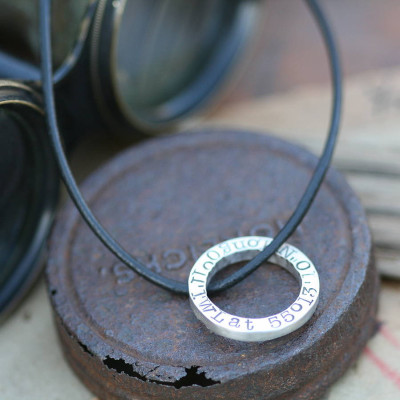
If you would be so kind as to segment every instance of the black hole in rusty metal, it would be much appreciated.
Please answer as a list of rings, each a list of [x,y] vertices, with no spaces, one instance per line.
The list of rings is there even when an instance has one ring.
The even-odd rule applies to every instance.
[[[198,373],[199,366],[194,366],[190,368],[185,368],[187,375],[183,377],[173,384],[178,389],[182,387],[196,385],[204,387],[211,386],[220,383],[219,381],[215,381],[206,377],[204,372]]]
[[[199,366],[194,366],[190,368],[185,368],[186,375],[174,382],[168,382],[149,379],[141,375],[134,370],[132,365],[128,363],[121,359],[114,359],[108,356],[102,361],[107,367],[120,373],[124,373],[132,377],[134,377],[146,382],[155,383],[168,386],[172,386],[178,389],[183,387],[196,386],[206,387],[221,383],[219,381],[215,381],[206,377],[204,372],[198,373]]]
[[[85,352],[92,356],[94,355],[88,348],[87,346],[79,341],[78,342],[78,343],[84,352]]]

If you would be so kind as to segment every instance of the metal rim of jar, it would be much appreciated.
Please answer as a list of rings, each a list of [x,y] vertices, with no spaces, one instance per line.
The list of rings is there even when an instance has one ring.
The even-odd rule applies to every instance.
[[[255,28],[259,0],[245,0],[237,2],[237,9],[228,34],[220,49],[198,76],[189,88],[179,93],[167,103],[174,102],[176,111],[166,119],[147,118],[136,112],[132,114],[124,103],[119,94],[116,79],[116,69],[115,54],[120,24],[126,0],[118,0],[118,7],[115,6],[115,0],[99,0],[90,35],[91,46],[90,55],[90,64],[91,78],[96,101],[108,126],[116,127],[124,133],[132,134],[132,128],[137,128],[149,134],[159,134],[169,130],[182,120],[201,110],[219,90],[223,88],[234,69],[236,62]],[[189,102],[179,100],[184,96],[188,99],[187,93],[194,86],[205,81],[205,77],[211,65],[214,71],[212,79],[207,78],[208,83],[203,87],[199,94],[191,98]],[[161,105],[156,108],[164,107]]]
[[[42,269],[46,247],[46,240],[52,225],[58,198],[59,186],[58,174],[46,133],[40,96],[30,87],[18,82],[0,80],[0,107],[8,112],[11,118],[19,119],[18,123],[21,127],[21,134],[27,142],[32,141],[33,135],[37,146],[29,146],[29,151],[32,151],[36,169],[34,173],[37,177],[35,184],[41,182],[41,187],[34,191],[37,201],[31,203],[39,205],[37,209],[27,202],[26,206],[29,207],[28,214],[34,214],[30,223],[22,229],[30,236],[26,246],[19,250],[16,262],[12,270],[0,288],[0,323],[4,320],[20,302],[36,280]]]

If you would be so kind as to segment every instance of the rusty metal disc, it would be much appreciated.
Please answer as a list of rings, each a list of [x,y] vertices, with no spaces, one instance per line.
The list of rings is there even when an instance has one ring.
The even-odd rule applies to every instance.
[[[60,214],[51,239],[47,279],[58,330],[66,358],[83,382],[101,399],[318,399],[357,357],[374,330],[378,287],[377,276],[371,257],[371,239],[363,210],[357,198],[338,172],[330,171],[312,208],[290,242],[307,254],[317,267],[321,282],[320,304],[310,322],[290,335],[264,343],[246,343],[224,338],[211,333],[192,313],[188,299],[172,294],[145,281],[115,259],[86,226],[70,202]],[[151,268],[167,276],[185,281],[195,260],[206,248],[227,238],[245,235],[274,235],[296,206],[315,165],[316,157],[296,146],[269,136],[226,130],[207,131],[157,139],[127,150],[93,174],[82,186],[86,198],[100,220],[124,246]],[[264,265],[239,285],[213,298],[214,302],[228,312],[251,317],[271,315],[287,307],[297,296],[297,283],[291,275],[275,265]]]

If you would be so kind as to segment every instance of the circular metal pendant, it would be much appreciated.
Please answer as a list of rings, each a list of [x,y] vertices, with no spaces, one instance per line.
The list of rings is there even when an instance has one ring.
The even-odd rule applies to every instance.
[[[223,311],[208,298],[207,291],[207,284],[216,273],[231,264],[249,260],[255,256],[273,241],[270,237],[250,236],[231,239],[216,245],[203,253],[194,265],[190,273],[188,281],[190,297],[190,303],[195,314],[210,330],[217,334],[229,338],[249,342],[271,340],[288,334],[301,327],[311,318],[318,304],[320,287],[318,273],[315,267],[305,254],[295,247],[288,244],[282,245],[278,251],[268,260],[282,267],[295,276],[301,286],[300,293],[296,300],[287,308],[277,314],[261,318],[249,318],[232,315]]]

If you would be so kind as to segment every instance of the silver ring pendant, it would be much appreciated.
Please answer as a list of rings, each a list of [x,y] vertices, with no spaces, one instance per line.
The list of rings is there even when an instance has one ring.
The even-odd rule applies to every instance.
[[[308,257],[294,246],[287,244],[282,245],[269,261],[282,267],[295,276],[301,286],[299,296],[290,306],[277,314],[261,318],[251,318],[236,316],[223,311],[210,300],[207,294],[207,285],[210,280],[217,272],[233,263],[250,260],[271,243],[273,239],[268,237],[250,236],[231,239],[216,245],[203,253],[194,265],[190,273],[188,281],[191,306],[196,316],[213,332],[219,335],[236,340],[248,342],[267,341],[289,334],[302,326],[311,318],[318,304],[320,288],[318,273],[315,267]]]

